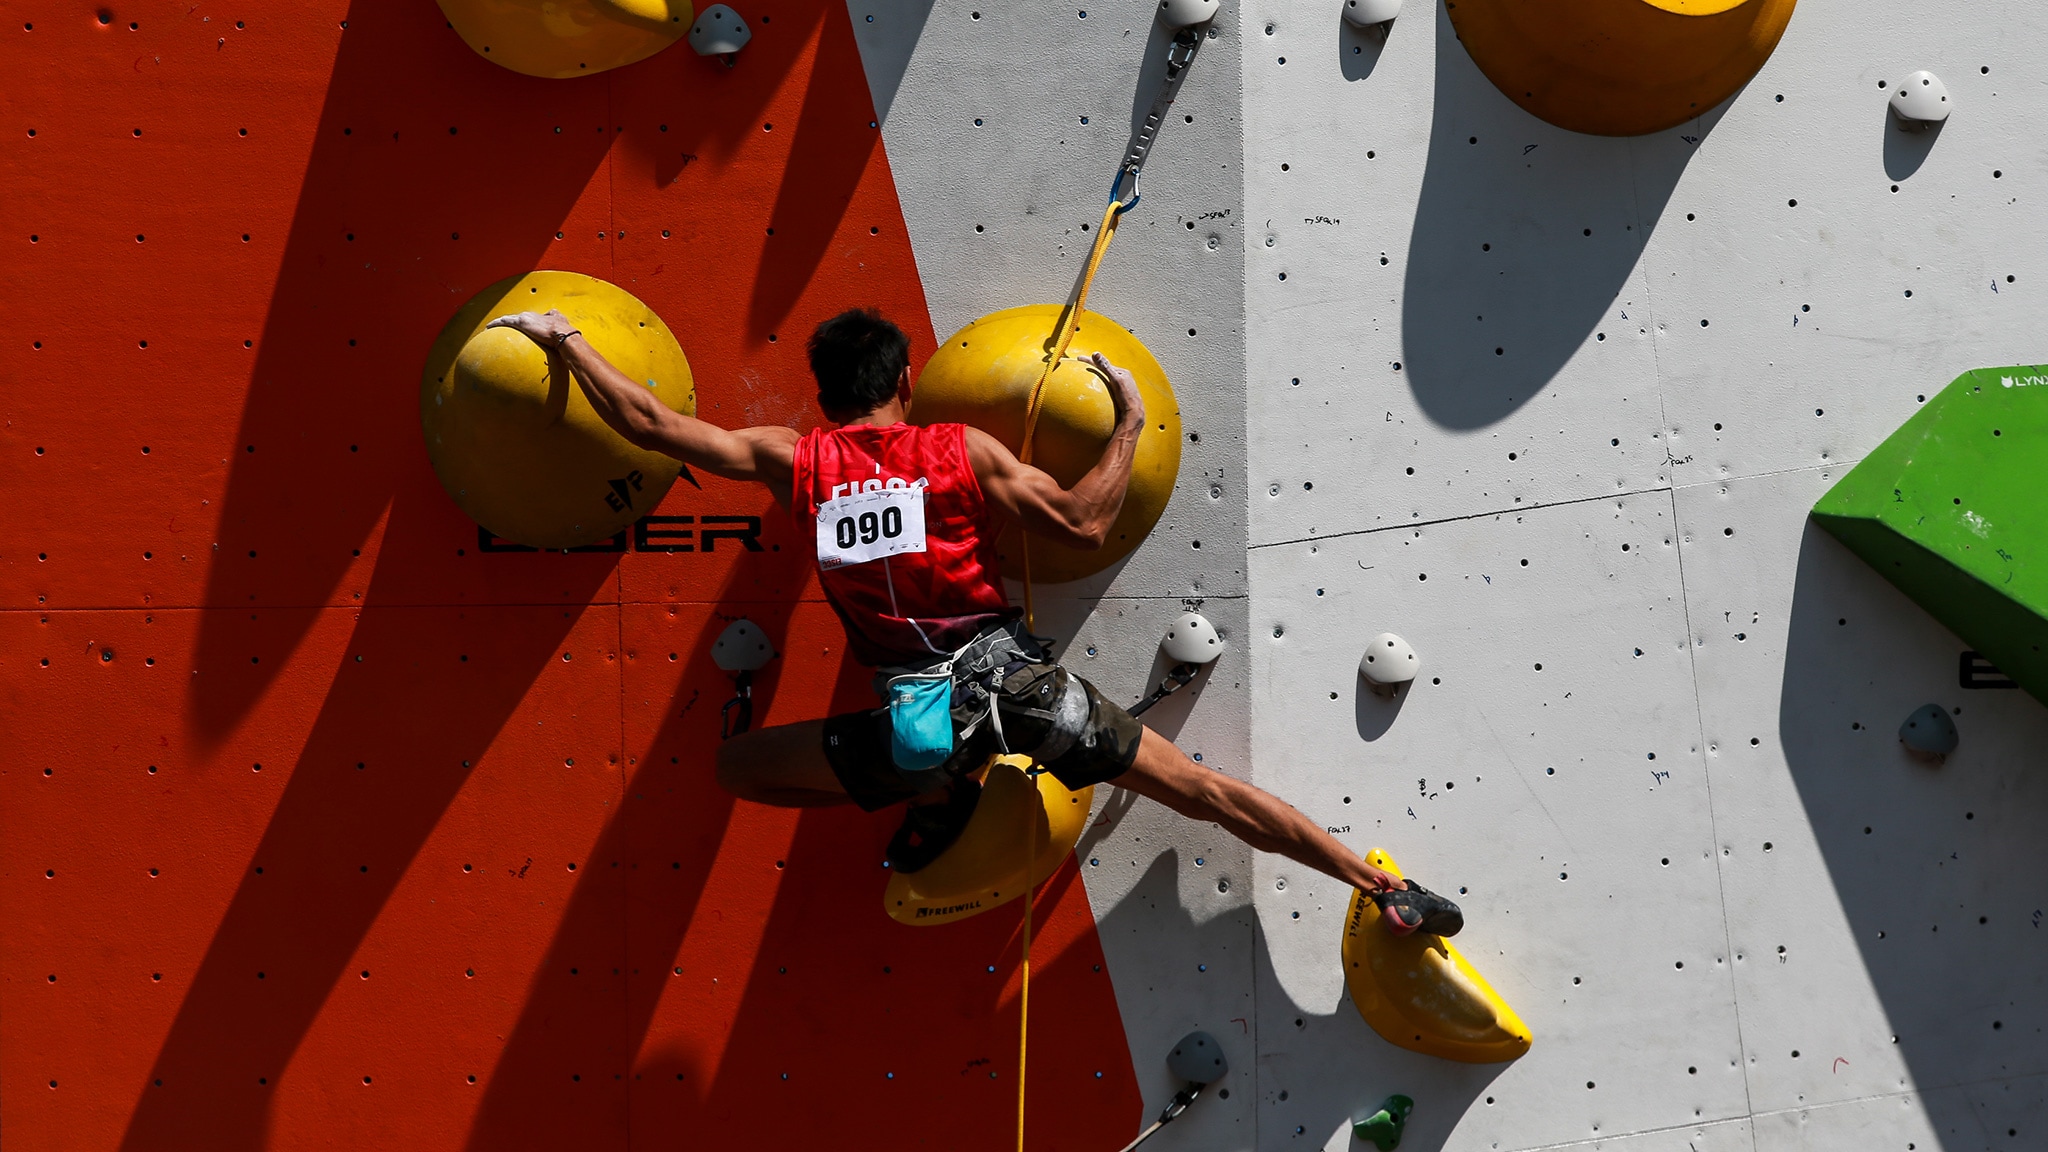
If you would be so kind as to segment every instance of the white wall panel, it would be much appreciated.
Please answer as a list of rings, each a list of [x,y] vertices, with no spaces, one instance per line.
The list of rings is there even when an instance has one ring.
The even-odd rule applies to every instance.
[[[1234,1063],[1229,1099],[1206,1098],[1154,1148],[1353,1148],[1347,1125],[1394,1091],[1418,1100],[1405,1149],[1999,1149],[2043,1146],[2048,1082],[2048,992],[2040,909],[2048,908],[2048,711],[2022,692],[1964,691],[1955,674],[1960,642],[1807,520],[1817,496],[1962,369],[2047,359],[2039,295],[2048,285],[2047,88],[2026,62],[2048,33],[2039,5],[1803,2],[1770,63],[1735,99],[1677,130],[1627,140],[1577,136],[1530,118],[1495,91],[1458,45],[1442,6],[1412,1],[1384,41],[1344,28],[1337,3],[1228,2],[1147,172],[1144,201],[1112,247],[1095,303],[1144,338],[1175,381],[1189,433],[1180,485],[1158,533],[1117,573],[1041,595],[1041,613],[1084,675],[1129,698],[1159,675],[1158,634],[1183,603],[1198,604],[1229,631],[1231,650],[1211,674],[1151,718],[1215,768],[1254,777],[1361,851],[1377,844],[1468,911],[1461,946],[1533,1027],[1535,1049],[1511,1066],[1464,1067],[1391,1048],[1361,1023],[1342,986],[1337,947],[1348,894],[1329,881],[1109,789],[1081,854],[1149,1110],[1165,1101],[1165,1047],[1193,1026],[1216,1033]],[[1002,306],[1061,298],[1077,271],[1132,118],[1148,99],[1164,38],[1144,5],[889,1],[851,6],[938,335]],[[1949,83],[1956,111],[1936,134],[1897,133],[1878,85],[1925,66]],[[1363,692],[1354,668],[1367,638],[1388,629],[1415,643],[1424,677],[1398,705]],[[1940,767],[1908,760],[1894,738],[1904,714],[1929,700],[1957,709],[1963,747]]]

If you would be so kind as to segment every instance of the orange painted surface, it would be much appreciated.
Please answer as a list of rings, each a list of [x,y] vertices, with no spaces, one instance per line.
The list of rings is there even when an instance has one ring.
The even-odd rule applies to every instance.
[[[541,81],[498,69],[466,48],[425,0],[361,0],[343,7],[170,5],[23,12],[0,32],[0,252],[9,342],[0,415],[0,1143],[10,1148],[1007,1148],[1013,1121],[1017,918],[999,913],[939,931],[897,927],[879,907],[890,814],[779,811],[731,802],[709,778],[726,681],[706,652],[726,618],[753,617],[785,653],[756,681],[757,723],[804,719],[867,704],[866,677],[764,494],[709,478],[677,488],[626,550],[568,555],[489,550],[432,478],[416,421],[419,365],[441,324],[479,287],[533,267],[580,271],[618,283],[661,311],[692,359],[703,416],[726,423],[814,420],[801,342],[815,321],[851,303],[875,303],[906,324],[921,363],[934,339],[843,5],[783,0],[747,10],[757,36],[733,69],[677,49],[590,80]],[[1071,866],[1048,884],[1035,951],[1032,1149],[1115,1148],[1138,1121],[1139,1097],[1087,902]]]

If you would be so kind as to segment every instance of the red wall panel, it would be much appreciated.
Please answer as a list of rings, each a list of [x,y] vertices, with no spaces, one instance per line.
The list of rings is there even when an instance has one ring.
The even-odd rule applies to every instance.
[[[619,283],[662,312],[692,358],[703,416],[725,423],[814,421],[802,337],[840,307],[875,303],[906,325],[921,363],[933,337],[844,8],[824,0],[750,6],[757,38],[731,69],[678,48],[622,70],[568,82],[516,76],[469,52],[426,0],[365,0],[314,7],[28,7],[1,32],[0,293],[10,311],[0,419],[0,935],[0,1141],[24,1148],[477,1147],[1008,1147],[1013,1120],[1018,918],[1011,909],[936,931],[896,926],[879,906],[890,814],[773,810],[731,801],[709,776],[728,681],[706,654],[727,619],[762,623],[784,655],[756,679],[757,723],[805,720],[872,699],[787,524],[759,491],[705,477],[675,486],[647,537],[576,555],[511,551],[482,538],[434,482],[417,427],[420,364],[440,325],[478,288],[533,267],[580,271]],[[1046,888],[1034,950],[1033,1149],[1114,1147],[1137,1119],[1138,1096],[1085,896],[1071,867]]]

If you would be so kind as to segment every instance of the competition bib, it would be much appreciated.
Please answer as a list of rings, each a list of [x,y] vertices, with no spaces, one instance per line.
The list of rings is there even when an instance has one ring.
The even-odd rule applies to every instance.
[[[925,492],[922,486],[888,488],[851,494],[820,503],[816,519],[816,547],[820,570],[830,570],[897,554],[926,551]]]

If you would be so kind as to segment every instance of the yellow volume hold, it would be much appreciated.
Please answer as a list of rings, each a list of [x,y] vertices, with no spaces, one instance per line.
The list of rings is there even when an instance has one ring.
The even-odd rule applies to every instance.
[[[1153,529],[1172,497],[1182,452],[1178,402],[1164,371],[1143,343],[1116,322],[1095,312],[1083,312],[1067,354],[1047,379],[1030,461],[1066,486],[1075,483],[1097,462],[1115,427],[1115,410],[1107,386],[1087,359],[1097,351],[1134,375],[1146,408],[1147,423],[1139,438],[1126,499],[1103,547],[1089,553],[1040,540],[1032,543],[1033,578],[1040,584],[1072,582],[1104,570],[1134,550]],[[919,426],[953,421],[973,425],[1022,455],[1028,399],[1045,366],[1049,343],[1056,338],[1061,305],[1039,304],[1011,308],[982,317],[955,333],[927,362],[916,383],[907,419]],[[1022,578],[1020,530],[1013,524],[1006,526],[997,543],[1005,576]]]
[[[645,386],[667,407],[689,416],[695,413],[694,382],[687,359],[671,331],[649,307],[618,286],[576,272],[540,271],[504,279],[476,294],[447,324],[431,350],[423,375],[420,401],[423,438],[435,472],[453,499],[470,517],[500,538],[539,548],[574,548],[613,537],[656,506],[679,475],[682,465],[670,456],[633,446],[606,425],[568,374],[552,372],[547,352],[509,328],[486,329],[489,320],[508,313],[559,309],[605,359]]]
[[[1772,54],[1792,14],[1796,0],[1515,0],[1450,0],[1446,10],[1459,39],[1480,70],[1509,99],[1545,121],[1568,130],[1597,135],[1634,136],[1668,129],[1705,114],[1745,86]]]
[[[984,776],[982,797],[956,843],[916,874],[892,873],[884,897],[885,909],[893,919],[912,927],[950,923],[977,915],[1023,896],[1026,886],[1040,884],[1057,870],[1072,851],[1086,825],[1092,802],[1092,786],[1070,791],[1048,773],[1028,777],[1029,758],[1014,755],[996,757]]]
[[[1401,938],[1382,926],[1378,906],[1361,890],[1354,894],[1341,949],[1347,987],[1363,1019],[1385,1039],[1399,1047],[1450,1060],[1471,1063],[1496,1063],[1515,1059],[1529,1051],[1533,1037],[1517,1014],[1445,938],[1419,932]],[[1377,848],[1366,855],[1367,862],[1400,878],[1401,872],[1391,857]]]
[[[660,51],[688,33],[694,14],[691,0],[438,0],[443,13],[461,38],[479,55],[513,71],[542,78],[570,78],[589,75],[639,61]]]

